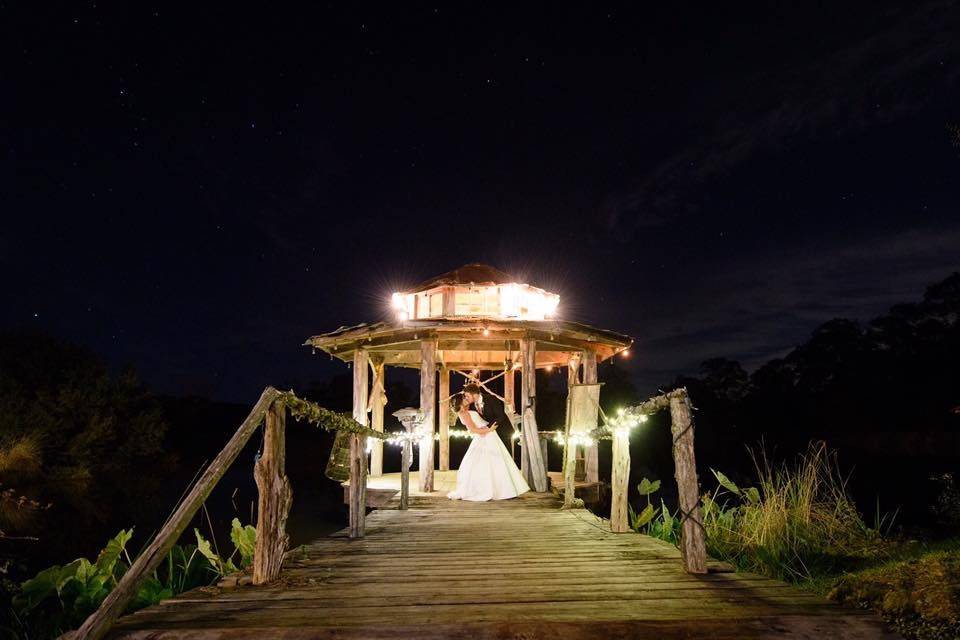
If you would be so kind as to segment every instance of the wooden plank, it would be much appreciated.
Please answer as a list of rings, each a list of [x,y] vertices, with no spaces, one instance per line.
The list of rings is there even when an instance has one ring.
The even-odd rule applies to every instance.
[[[685,572],[678,549],[642,534],[611,534],[604,521],[582,509],[560,510],[561,501],[551,494],[528,494],[513,500],[469,504],[440,497],[412,496],[408,511],[394,508],[375,511],[367,518],[367,535],[364,539],[325,538],[288,553],[280,580],[267,586],[196,590],[122,619],[116,637],[152,639],[168,637],[207,638],[261,637],[296,638],[492,638],[515,637],[513,629],[533,630],[529,638],[595,638],[587,630],[618,624],[622,636],[645,637],[645,629],[657,629],[656,637],[698,637],[722,629],[721,638],[793,637],[795,619],[821,635],[795,637],[882,637],[883,628],[874,620],[770,579],[746,574],[723,573],[693,574]],[[774,626],[757,626],[761,620],[777,620]]]
[[[255,482],[258,488],[258,512],[255,549],[252,573],[253,585],[261,585],[274,581],[279,577],[283,560],[289,544],[289,537],[286,531],[286,524],[292,500],[292,491],[289,479],[285,473],[285,426],[286,408],[279,403],[274,403],[268,410],[265,417],[263,450],[254,467]]]
[[[280,395],[274,387],[267,387],[247,417],[226,445],[211,463],[191,490],[147,547],[136,559],[120,580],[117,586],[108,594],[99,608],[91,614],[77,631],[74,637],[95,640],[102,638],[136,593],[144,579],[156,568],[179,538],[197,511],[263,420],[268,409]]]

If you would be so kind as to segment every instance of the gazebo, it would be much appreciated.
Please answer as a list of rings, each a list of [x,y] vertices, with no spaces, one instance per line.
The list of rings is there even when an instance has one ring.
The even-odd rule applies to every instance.
[[[536,369],[567,367],[569,384],[597,384],[597,364],[630,348],[631,337],[560,318],[560,296],[526,283],[486,264],[469,264],[391,295],[392,320],[345,327],[309,338],[306,344],[353,365],[353,417],[361,424],[383,432],[385,397],[384,377],[388,366],[412,368],[420,370],[420,409],[424,436],[419,444],[419,469],[420,491],[434,491],[434,441],[439,428],[439,469],[449,470],[449,414],[446,402],[450,395],[450,378],[453,371],[480,382],[488,392],[496,393],[486,384],[502,376],[504,408],[520,425],[522,471],[531,487],[540,493],[548,489],[547,470],[541,449],[536,417]],[[583,451],[586,482],[599,482],[596,442],[592,443]],[[382,475],[382,440],[373,440],[369,466],[370,476]],[[521,373],[519,405],[516,401],[515,375]],[[479,378],[483,371],[495,373],[485,381]]]

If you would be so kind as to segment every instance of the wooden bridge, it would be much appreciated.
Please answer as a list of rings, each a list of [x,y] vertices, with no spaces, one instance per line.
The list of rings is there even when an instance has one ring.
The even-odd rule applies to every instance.
[[[550,492],[529,493],[512,500],[478,503],[447,500],[442,482],[423,491],[409,491],[407,466],[399,476],[400,495],[367,516],[365,438],[383,435],[288,393],[267,388],[244,422],[101,605],[71,637],[96,640],[100,638],[504,638],[710,637],[891,638],[876,618],[835,605],[771,579],[734,573],[705,558],[702,529],[694,529],[701,542],[692,544],[696,511],[683,525],[681,551],[661,541],[618,528]],[[265,429],[263,451],[253,470],[259,490],[256,549],[249,584],[199,588],[125,617],[120,617],[143,580],[157,567],[246,442],[262,423]],[[293,494],[284,470],[286,413],[350,435],[350,526],[335,535],[289,551],[285,525]],[[410,441],[404,442],[404,460],[409,460]],[[679,411],[680,425],[689,420],[687,412]]]
[[[706,637],[725,638],[796,637],[801,638],[890,638],[876,618],[829,603],[769,578],[733,573],[710,561],[707,575],[690,575],[683,570],[679,552],[671,545],[643,535],[610,533],[608,524],[582,509],[560,510],[561,500],[550,494],[529,494],[514,500],[484,503],[453,502],[441,496],[426,497],[412,494],[409,510],[398,510],[396,501],[368,516],[366,537],[350,540],[344,532],[289,551],[279,580],[269,585],[198,589],[118,620],[109,637],[116,638],[581,638],[639,637],[674,638]]]

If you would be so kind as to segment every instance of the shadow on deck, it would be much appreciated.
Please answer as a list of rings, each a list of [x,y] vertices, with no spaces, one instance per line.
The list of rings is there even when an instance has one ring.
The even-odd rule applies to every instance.
[[[412,496],[410,510],[380,509],[367,516],[367,538],[356,540],[333,536],[290,551],[280,581],[267,586],[199,589],[118,620],[110,638],[550,638],[604,639],[622,637],[677,638],[895,638],[875,617],[835,605],[766,577],[717,571],[698,577],[684,573],[678,551],[669,544],[638,534],[614,534],[587,510],[560,510],[560,500],[551,494],[528,494],[512,501],[465,503],[432,496]]]

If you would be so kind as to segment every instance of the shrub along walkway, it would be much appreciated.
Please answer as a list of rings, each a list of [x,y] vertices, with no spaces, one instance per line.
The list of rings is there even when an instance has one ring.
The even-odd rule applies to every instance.
[[[485,503],[463,503],[432,496],[412,497],[410,510],[380,509],[367,516],[367,538],[356,540],[333,536],[290,551],[280,581],[269,586],[197,589],[119,620],[111,638],[550,638],[605,639],[613,637],[690,638],[895,638],[874,616],[833,604],[772,579],[726,571],[716,562],[707,576],[685,574],[677,550],[667,543],[639,534],[611,534],[603,522],[585,510],[560,510],[560,500],[552,495],[531,493],[514,500]]]

